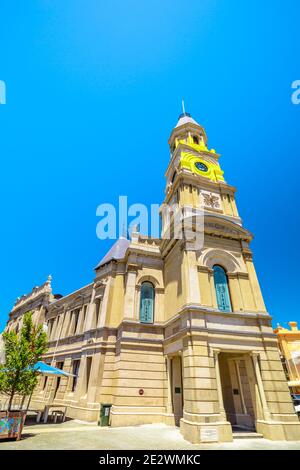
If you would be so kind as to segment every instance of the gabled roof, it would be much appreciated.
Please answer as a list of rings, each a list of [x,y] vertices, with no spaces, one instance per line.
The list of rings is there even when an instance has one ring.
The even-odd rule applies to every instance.
[[[127,250],[130,244],[130,241],[126,238],[121,236],[113,245],[111,248],[96,267],[95,269],[97,269],[113,260],[120,260],[124,258]]]

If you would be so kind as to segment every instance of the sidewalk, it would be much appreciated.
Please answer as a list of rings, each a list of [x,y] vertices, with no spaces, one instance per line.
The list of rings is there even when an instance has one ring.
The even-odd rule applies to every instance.
[[[95,424],[81,422],[76,420],[72,420],[61,424],[49,424],[29,425],[25,426],[22,441],[0,441],[0,450],[73,450],[77,449],[88,450],[132,450],[136,449],[153,450],[161,450],[165,449],[176,450],[213,450],[217,449],[228,450],[264,450],[300,450],[300,442],[270,441],[263,439],[242,439],[236,440],[232,443],[208,444],[194,445],[184,440],[178,428],[167,426],[163,424],[158,424],[119,428],[100,427]]]

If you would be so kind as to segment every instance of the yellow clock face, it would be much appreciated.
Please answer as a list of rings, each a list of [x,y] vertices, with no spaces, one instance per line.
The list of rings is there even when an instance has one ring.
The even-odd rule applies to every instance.
[[[185,169],[189,171],[202,177],[208,178],[212,181],[224,181],[223,172],[217,163],[218,162],[207,161],[200,155],[198,156],[191,152],[182,152],[180,160],[180,166]]]
[[[207,172],[208,170],[208,166],[204,163],[201,161],[197,161],[194,163],[196,170],[198,170],[200,172]]]

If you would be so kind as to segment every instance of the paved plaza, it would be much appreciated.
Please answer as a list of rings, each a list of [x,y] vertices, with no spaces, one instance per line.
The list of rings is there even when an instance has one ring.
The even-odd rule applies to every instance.
[[[0,441],[0,450],[74,450],[78,449],[87,450],[132,450],[136,449],[153,450],[161,450],[165,449],[180,450],[264,450],[300,450],[300,442],[270,441],[263,439],[238,439],[231,443],[209,444],[194,445],[184,440],[178,428],[173,427],[162,424],[145,425],[133,427],[113,428],[108,427],[102,428],[94,424],[88,424],[75,420],[71,420],[61,424],[33,424],[25,426],[22,439],[18,442],[11,440]]]

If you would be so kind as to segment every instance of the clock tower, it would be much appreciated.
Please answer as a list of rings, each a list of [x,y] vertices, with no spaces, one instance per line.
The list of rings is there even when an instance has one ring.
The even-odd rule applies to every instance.
[[[169,204],[176,203],[181,207],[189,206],[195,209],[202,209],[205,213],[217,215],[221,217],[225,217],[237,224],[241,224],[235,201],[235,188],[226,183],[224,177],[224,173],[220,166],[219,161],[220,156],[215,149],[209,149],[208,144],[208,139],[204,128],[195,121],[189,113],[184,113],[179,116],[178,122],[171,134],[169,140],[169,144],[171,152],[171,158],[166,173],[166,178],[167,182],[165,203]]]
[[[165,354],[168,358],[169,374],[172,391],[173,412],[185,438],[193,443],[218,440],[231,440],[234,433],[241,429],[253,431],[270,439],[294,439],[299,437],[299,423],[294,413],[279,357],[277,343],[272,331],[271,318],[266,309],[254,265],[250,245],[253,236],[242,224],[235,201],[235,188],[226,181],[219,162],[220,156],[215,149],[209,147],[205,129],[193,119],[189,113],[183,112],[169,138],[170,159],[166,172],[165,198],[162,208],[172,207],[169,212],[162,209],[162,233],[161,252],[163,260],[164,286],[164,313],[167,326],[165,337]],[[201,244],[194,244],[184,231],[181,237],[174,238],[175,228],[187,220],[188,234],[202,232]],[[182,402],[177,395],[178,383],[173,382],[179,376],[183,386]],[[186,337],[179,340],[185,327],[190,331]],[[197,214],[203,223],[195,222]],[[181,219],[174,217],[179,213]]]

